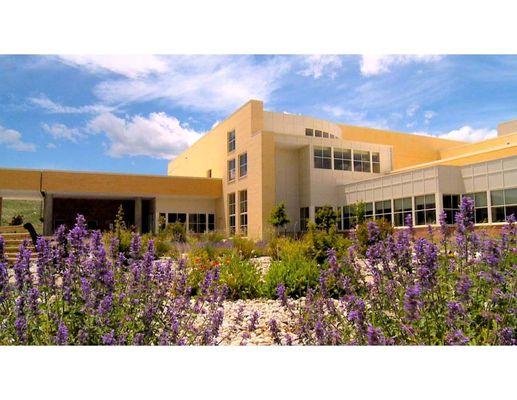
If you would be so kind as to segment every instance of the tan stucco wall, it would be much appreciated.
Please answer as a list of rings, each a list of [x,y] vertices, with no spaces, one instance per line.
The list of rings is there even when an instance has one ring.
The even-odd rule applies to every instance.
[[[497,129],[498,133],[498,136],[509,135],[507,134],[517,133],[517,118],[516,120],[512,120],[510,121],[504,122],[498,125]]]
[[[440,150],[440,158],[443,159],[454,157],[465,156],[473,153],[495,151],[507,148],[511,153],[512,149],[517,155],[517,133],[513,133],[497,137],[480,142],[473,143],[456,146],[446,149]]]
[[[382,144],[393,145],[393,169],[399,169],[423,163],[434,161],[439,159],[441,150],[457,146],[464,144],[464,142],[442,139],[426,136],[389,131],[341,124],[342,134],[342,139]]]
[[[274,167],[274,159],[270,159],[274,154],[274,146],[268,145],[270,140],[264,138],[260,133],[263,126],[263,103],[252,99],[215,127],[189,148],[169,163],[168,168],[168,176],[183,175],[204,177],[211,168],[212,177],[222,178],[222,198],[218,208],[218,219],[223,216],[224,226],[229,230],[228,207],[228,193],[236,193],[237,209],[236,222],[238,234],[239,232],[239,191],[247,190],[248,212],[248,236],[255,238],[263,237],[265,226],[265,221],[263,208],[269,205],[267,189],[270,179],[269,169]],[[247,176],[238,178],[238,155],[247,153],[248,169]],[[227,161],[236,158],[237,177],[234,181],[228,182]],[[235,129],[236,139],[236,149],[229,154],[227,150],[227,134]]]
[[[191,177],[176,177],[141,175],[134,175],[107,173],[51,171],[44,170],[40,171],[30,170],[0,169],[0,191],[27,191],[69,194],[84,194],[134,196],[196,196],[210,198],[219,198],[222,192],[221,179],[207,179]]]
[[[40,187],[41,171],[33,170],[4,169],[3,169],[0,169],[0,190],[9,190],[32,191],[40,191]]]

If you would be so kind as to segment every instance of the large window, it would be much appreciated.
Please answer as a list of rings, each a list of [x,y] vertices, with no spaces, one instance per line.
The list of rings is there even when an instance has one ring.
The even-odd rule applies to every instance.
[[[460,195],[451,195],[445,194],[447,195],[443,195],[443,209],[446,214],[446,220],[447,224],[455,224],[455,216],[458,211],[459,213]]]
[[[379,152],[372,152],[372,169],[373,173],[380,173],[380,156]]]
[[[236,176],[236,163],[235,159],[230,159],[232,160],[228,160],[228,181],[232,181],[235,180]]]
[[[469,193],[462,196],[471,198],[474,202],[475,214],[474,213],[475,222],[476,224],[484,223],[488,223],[488,211],[487,196],[487,192],[479,192],[475,193]]]
[[[392,216],[391,213],[392,209],[391,204],[391,200],[383,200],[385,201],[381,201],[375,202],[375,219],[384,219],[389,222],[393,221],[392,220]]]
[[[187,214],[185,213],[168,213],[167,216],[167,223],[172,223],[179,222],[185,224],[187,220]]]
[[[306,231],[308,226],[308,222],[310,217],[309,214],[309,207],[304,207],[300,208],[300,230],[302,231]]]
[[[310,128],[306,128],[305,131],[305,135],[308,136],[313,136],[314,134],[313,129]]]
[[[373,203],[369,202],[364,204],[365,212],[365,219],[373,219]]]
[[[405,226],[405,220],[407,215],[412,213],[412,197],[405,197],[407,198],[394,199],[394,226]]]
[[[415,196],[415,206],[416,210],[415,215],[415,225],[421,225],[436,224],[436,209],[435,194],[419,196]]]
[[[206,214],[189,213],[188,218],[189,223],[188,226],[190,231],[196,233],[202,233],[206,231]]]
[[[355,215],[354,217],[354,206],[348,205],[342,207],[342,211],[341,215],[342,219],[342,229],[345,230],[350,229],[353,227]]]
[[[232,193],[228,194],[228,208],[229,222],[229,226],[230,234],[234,234],[236,229],[236,197],[235,193]]]
[[[322,131],[320,130],[315,130],[314,136],[317,137],[322,137]]]
[[[247,175],[247,153],[246,153],[239,155],[239,177],[243,177]]]
[[[332,158],[331,156],[332,152],[330,147],[314,147],[314,166],[315,168],[326,169],[332,169]]]
[[[208,214],[208,230],[210,231],[214,231],[215,229],[215,215],[213,214]]]
[[[491,210],[492,216],[492,222],[505,222],[508,217],[512,214],[517,217],[517,188],[513,188],[511,189],[499,190],[491,191],[491,200],[492,206]]]
[[[236,146],[236,139],[235,130],[231,130],[233,131],[228,132],[228,139],[227,137],[228,145],[228,152],[231,152],[235,150]]]
[[[334,169],[339,170],[352,171],[352,155],[350,149],[344,149],[334,148]]]
[[[247,235],[248,225],[248,216],[247,209],[248,211],[247,200],[247,192],[248,191],[244,190],[239,192],[239,229],[241,234],[246,235]]]
[[[354,171],[359,172],[371,172],[370,157],[370,152],[368,151],[354,150],[353,153],[354,167]]]

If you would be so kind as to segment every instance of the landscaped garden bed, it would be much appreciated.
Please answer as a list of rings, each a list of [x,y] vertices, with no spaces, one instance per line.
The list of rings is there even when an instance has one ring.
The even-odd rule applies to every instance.
[[[41,237],[36,245],[37,261],[31,262],[31,253],[23,244],[14,265],[3,259],[2,239],[0,237],[0,344],[71,345],[207,345],[225,344],[416,345],[466,344],[479,345],[516,345],[516,309],[517,259],[515,219],[511,216],[498,237],[490,237],[474,230],[471,199],[465,198],[456,219],[455,230],[451,233],[441,216],[441,230],[430,231],[426,238],[417,238],[409,218],[406,229],[394,231],[374,221],[367,221],[356,229],[357,238],[345,239],[333,230],[314,227],[299,241],[280,236],[265,244],[238,237],[228,239],[213,233],[195,238],[188,236],[177,226],[154,235],[141,236],[119,225],[107,234],[88,230],[81,215],[72,229],[59,228],[51,241]]]

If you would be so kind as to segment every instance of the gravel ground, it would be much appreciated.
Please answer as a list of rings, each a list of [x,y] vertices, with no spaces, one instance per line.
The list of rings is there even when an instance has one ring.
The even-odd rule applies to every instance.
[[[246,300],[228,301],[224,303],[224,308],[225,316],[223,325],[220,336],[222,345],[273,345],[275,344],[269,328],[269,321],[274,318],[278,325],[283,343],[285,343],[285,335],[288,334],[293,338],[293,344],[297,344],[293,337],[291,328],[289,324],[290,319],[287,313],[278,300],[254,299],[256,300]],[[250,319],[256,310],[259,314],[256,330],[249,331]],[[242,314],[242,322],[239,323],[239,314]],[[249,334],[249,338],[245,337]]]

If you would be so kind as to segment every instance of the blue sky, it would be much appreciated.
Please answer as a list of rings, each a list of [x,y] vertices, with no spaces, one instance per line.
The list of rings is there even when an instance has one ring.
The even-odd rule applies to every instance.
[[[250,98],[262,99],[267,110],[303,114],[339,122],[470,141],[476,141],[495,136],[497,123],[517,117],[517,56],[440,56],[434,55],[398,56],[282,56],[155,56],[0,56],[0,167],[13,167],[165,174],[167,162]]]

